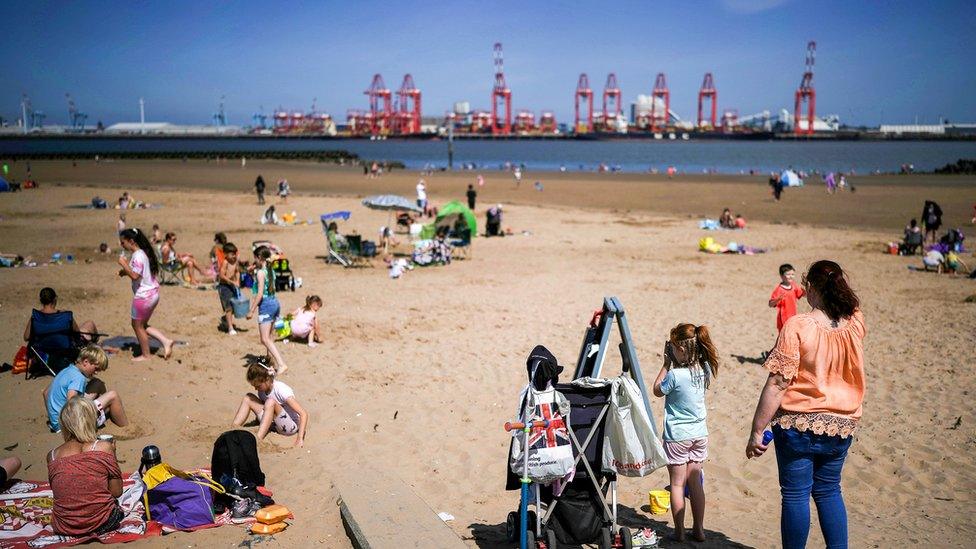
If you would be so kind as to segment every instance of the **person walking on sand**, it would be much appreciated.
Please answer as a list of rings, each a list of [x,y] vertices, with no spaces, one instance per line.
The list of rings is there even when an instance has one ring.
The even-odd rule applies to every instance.
[[[254,252],[254,284],[252,288],[253,298],[251,306],[247,315],[247,319],[253,318],[256,312],[258,314],[259,334],[260,340],[274,361],[277,375],[284,373],[288,368],[275,344],[275,336],[272,332],[274,323],[280,315],[280,304],[277,299],[275,289],[275,276],[271,264],[271,250],[266,246],[259,246]]]
[[[427,212],[427,202],[428,202],[426,189],[425,180],[421,178],[418,182],[416,186],[416,205],[424,212],[425,216]]]
[[[467,201],[469,209],[474,210],[476,202],[477,192],[474,188],[470,183],[466,192]]]
[[[863,339],[866,331],[859,298],[851,288],[841,266],[830,260],[820,260],[811,265],[803,279],[807,300],[813,309],[810,313],[796,315],[787,321],[764,365],[769,375],[759,397],[746,450],[747,458],[760,457],[768,448],[763,431],[771,424],[782,498],[780,526],[783,548],[790,549],[806,547],[811,522],[809,501],[812,493],[826,547],[845,549],[848,545],[848,520],[841,488],[842,470],[862,413],[865,384]]]
[[[257,177],[254,185],[259,205],[265,204],[264,194],[266,186],[265,182],[262,176],[259,174]]]
[[[514,181],[517,189],[518,187],[519,189],[522,178],[522,170],[520,166],[515,166],[513,173]]]
[[[120,242],[123,248],[131,253],[131,259],[127,262],[122,255],[118,261],[121,268],[118,276],[130,278],[133,294],[131,309],[131,323],[140,348],[140,355],[133,358],[132,361],[145,361],[151,356],[149,337],[153,337],[163,345],[163,359],[169,359],[172,354],[173,341],[158,329],[147,325],[159,301],[159,264],[154,250],[143,232],[137,228],[130,228],[120,232]]]

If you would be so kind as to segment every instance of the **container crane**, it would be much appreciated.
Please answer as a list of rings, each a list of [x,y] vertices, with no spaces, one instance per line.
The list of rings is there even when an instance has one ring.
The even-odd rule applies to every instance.
[[[69,92],[65,94],[68,106],[69,122],[72,131],[84,131],[85,125],[88,115],[82,112],[79,112],[72,97]]]
[[[491,126],[492,134],[499,135],[510,135],[512,127],[511,96],[511,91],[508,87],[505,79],[503,67],[503,55],[501,43],[495,43],[493,49],[493,59],[495,70],[495,83],[491,95]],[[504,108],[504,119],[500,120],[498,114],[500,100]]]
[[[593,131],[593,91],[589,84],[587,73],[581,73],[578,80],[578,85],[575,94],[575,120],[574,131],[577,133],[588,133]],[[586,117],[585,121],[581,120],[580,113],[580,106],[581,100],[586,101]]]
[[[610,73],[607,78],[603,94],[603,110],[602,115],[603,123],[606,129],[610,129],[615,128],[621,116],[621,103],[622,93],[617,83],[617,79],[615,73]],[[611,114],[611,104],[613,112]]]
[[[805,71],[800,84],[795,94],[794,127],[794,134],[799,135],[809,135],[814,134],[815,108],[816,93],[813,84],[813,69],[815,60],[816,46],[816,41],[810,41],[807,46],[806,65]],[[806,119],[807,123],[805,128],[801,127],[802,115],[802,107],[805,102],[807,107]]]
[[[421,120],[422,116],[421,103],[421,92],[415,85],[411,74],[407,73],[404,77],[401,87],[397,92],[398,100],[398,108],[396,118],[396,133],[403,135],[419,134],[421,130]]]
[[[254,114],[252,117],[252,120],[255,128],[265,129],[268,116],[263,113],[263,106],[259,106],[259,112]]]
[[[385,84],[381,75],[377,73],[374,76],[370,87],[364,92],[369,98],[369,112],[367,115],[367,121],[371,135],[377,135],[389,133],[393,116],[392,99],[392,92]]]
[[[541,113],[538,129],[541,134],[557,134],[558,128],[554,113],[550,110],[543,110]]]
[[[40,129],[43,125],[43,121],[46,116],[43,111],[35,111],[32,106],[32,103],[28,95],[25,92],[22,96],[22,102],[21,102],[23,121],[23,129],[25,133],[35,128]]]
[[[657,132],[662,131],[667,127],[670,110],[670,94],[664,73],[658,73],[652,93],[651,115],[650,123],[652,132]],[[658,110],[658,98],[663,102],[663,111]]]
[[[698,110],[697,127],[700,128],[708,127],[710,129],[716,128],[717,93],[713,81],[712,73],[708,72],[704,76],[703,82],[698,95]],[[706,99],[710,101],[710,115],[707,121],[704,118],[703,106]]]
[[[225,97],[223,94],[220,99],[219,107],[217,112],[212,115],[213,120],[215,125],[219,127],[226,126],[226,117],[224,107],[224,103]]]

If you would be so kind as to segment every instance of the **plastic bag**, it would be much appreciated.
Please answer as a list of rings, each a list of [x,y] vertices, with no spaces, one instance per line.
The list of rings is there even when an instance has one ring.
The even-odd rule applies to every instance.
[[[574,458],[567,426],[569,421],[570,404],[564,396],[551,387],[543,391],[538,391],[530,386],[526,390],[525,405],[520,414],[520,421],[527,422],[549,420],[550,424],[548,428],[533,429],[528,435],[528,472],[526,476],[534,482],[546,485],[574,471]],[[521,431],[513,431],[514,438],[510,460],[511,471],[519,476],[523,474],[524,463],[523,447],[525,434]]]
[[[603,470],[630,477],[643,477],[668,463],[661,443],[657,437],[652,421],[644,407],[642,395],[636,383],[625,374],[614,380],[614,385],[611,395],[611,405],[605,428],[605,437],[603,449]]]

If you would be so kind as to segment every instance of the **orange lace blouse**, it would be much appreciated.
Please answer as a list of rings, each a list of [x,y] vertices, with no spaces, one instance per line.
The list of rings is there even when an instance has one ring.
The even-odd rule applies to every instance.
[[[843,326],[834,328],[808,313],[796,315],[788,320],[781,330],[775,347],[763,365],[771,372],[783,375],[790,383],[783,395],[780,407],[771,422],[785,428],[793,428],[818,434],[838,435],[845,438],[854,433],[862,413],[862,404],[865,391],[865,383],[862,339],[865,334],[864,320],[861,311],[856,311]]]

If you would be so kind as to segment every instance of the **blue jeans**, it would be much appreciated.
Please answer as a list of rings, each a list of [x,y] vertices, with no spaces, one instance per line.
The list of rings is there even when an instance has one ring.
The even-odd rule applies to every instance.
[[[784,549],[805,548],[810,526],[810,507],[809,502],[811,494],[817,507],[821,529],[827,549],[848,548],[848,534],[846,510],[840,487],[842,468],[853,438],[849,437],[845,439],[838,436],[819,435],[806,431],[802,432],[792,428],[784,429],[774,425],[774,445],[777,461],[782,498],[781,521],[781,535]]]

